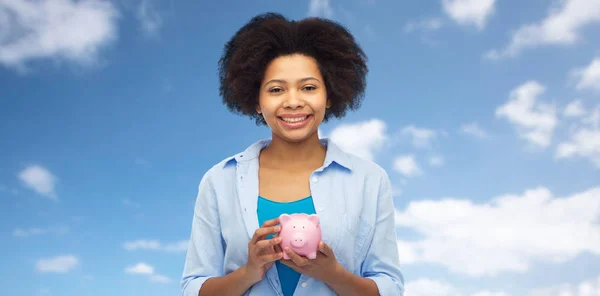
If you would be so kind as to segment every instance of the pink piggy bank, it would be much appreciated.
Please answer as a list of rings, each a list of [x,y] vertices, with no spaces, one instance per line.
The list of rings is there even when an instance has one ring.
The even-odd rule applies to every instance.
[[[278,236],[282,237],[281,247],[284,251],[286,247],[290,247],[296,254],[304,256],[310,259],[316,259],[318,246],[322,238],[322,235],[319,221],[319,217],[315,214],[310,215],[301,213],[302,214],[282,214],[279,218],[281,229]],[[290,259],[287,253],[283,252],[283,259]]]

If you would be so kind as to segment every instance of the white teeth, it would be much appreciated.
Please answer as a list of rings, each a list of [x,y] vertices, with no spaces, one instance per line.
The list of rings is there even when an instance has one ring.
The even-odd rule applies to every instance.
[[[284,121],[291,123],[299,122],[304,120],[309,116],[304,116],[306,117],[294,118],[283,118]]]

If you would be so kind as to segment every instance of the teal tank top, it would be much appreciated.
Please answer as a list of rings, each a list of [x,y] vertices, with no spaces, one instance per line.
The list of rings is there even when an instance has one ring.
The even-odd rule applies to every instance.
[[[287,203],[275,202],[259,196],[257,210],[259,225],[261,225],[266,221],[276,218],[285,213],[288,214],[297,213],[316,214],[313,201],[311,196],[292,202]],[[289,267],[280,263],[279,260],[275,262],[282,290],[284,296],[292,296],[295,290],[301,274],[295,271]],[[271,234],[268,238],[272,238]]]

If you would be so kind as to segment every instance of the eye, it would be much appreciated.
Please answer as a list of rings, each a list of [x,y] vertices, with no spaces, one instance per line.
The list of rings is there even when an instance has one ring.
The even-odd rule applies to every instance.
[[[280,88],[276,87],[269,90],[270,93],[275,93],[280,92],[283,90]]]
[[[317,87],[310,85],[308,85],[304,87],[304,90],[311,91],[315,90],[316,88]]]

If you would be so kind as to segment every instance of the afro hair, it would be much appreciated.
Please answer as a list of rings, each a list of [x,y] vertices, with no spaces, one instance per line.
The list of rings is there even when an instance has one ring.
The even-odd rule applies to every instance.
[[[353,36],[345,27],[328,19],[312,17],[297,21],[289,20],[277,13],[264,13],[254,17],[236,32],[226,44],[219,62],[219,91],[224,103],[230,111],[248,116],[255,119],[257,125],[266,124],[263,117],[256,112],[260,87],[267,65],[277,57],[294,54],[301,54],[314,58],[325,81],[327,97],[331,104],[325,113],[324,123],[332,116],[339,118],[345,116],[347,110],[355,110],[359,108],[366,88],[367,62],[366,55]]]

